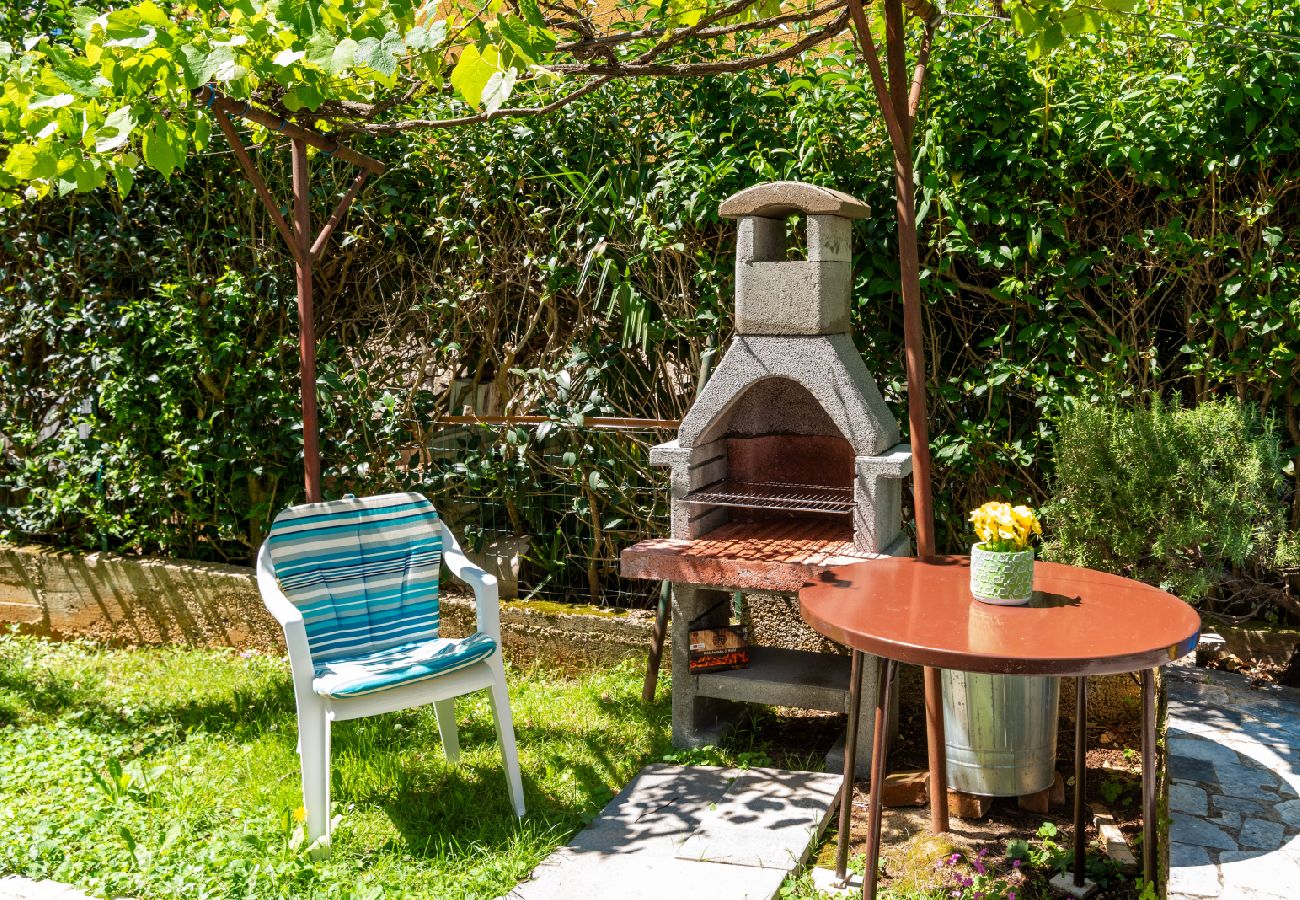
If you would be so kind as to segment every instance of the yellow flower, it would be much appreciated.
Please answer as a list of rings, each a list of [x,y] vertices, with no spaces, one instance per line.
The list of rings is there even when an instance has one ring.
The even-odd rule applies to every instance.
[[[989,501],[971,512],[970,518],[974,531],[981,541],[1003,545],[1001,549],[1018,551],[1027,549],[1033,536],[1041,536],[1042,532],[1038,517],[1027,505],[1012,506],[1005,502]]]

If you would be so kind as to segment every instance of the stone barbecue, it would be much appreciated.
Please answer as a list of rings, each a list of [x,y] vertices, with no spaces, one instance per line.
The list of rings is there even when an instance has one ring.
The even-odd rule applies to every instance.
[[[716,602],[733,592],[789,594],[830,567],[883,555],[907,555],[911,545],[901,529],[901,483],[911,473],[911,454],[850,336],[851,221],[870,214],[863,202],[840,192],[793,181],[754,186],[729,198],[719,207],[721,216],[737,220],[735,335],[720,363],[680,425],[677,440],[652,448],[651,462],[670,468],[671,537],[643,542],[622,552],[622,576],[673,582],[673,733],[678,747],[715,743],[734,720],[737,701],[846,712],[849,657],[776,647],[753,647],[750,668],[696,675],[687,674],[688,629],[726,623],[731,604]],[[801,216],[806,224],[806,259],[788,259],[787,218]],[[862,735],[870,735],[873,705],[864,701]],[[869,740],[857,756],[860,768],[869,765]],[[863,698],[875,697],[874,687],[866,683]]]

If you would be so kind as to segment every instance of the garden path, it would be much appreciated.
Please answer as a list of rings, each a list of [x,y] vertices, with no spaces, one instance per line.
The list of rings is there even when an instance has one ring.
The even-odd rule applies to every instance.
[[[0,878],[0,900],[94,900],[90,896],[71,886],[48,880],[37,881],[12,875]]]
[[[529,878],[508,895],[509,900],[562,900],[616,896],[623,900],[706,897],[716,900],[772,900],[788,874],[804,862],[812,845],[829,820],[843,776],[763,768],[735,769],[718,767],[653,765],[647,767],[572,841],[542,862]]]
[[[1253,688],[1242,675],[1194,668],[1185,662],[1168,667],[1167,771],[1169,784],[1170,846],[1168,900],[1221,897],[1237,900],[1286,900],[1300,895],[1300,691],[1276,687]]]

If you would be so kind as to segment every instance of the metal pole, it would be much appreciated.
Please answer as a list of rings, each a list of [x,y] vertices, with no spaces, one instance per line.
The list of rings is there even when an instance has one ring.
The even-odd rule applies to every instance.
[[[386,169],[385,164],[313,130],[299,126],[274,113],[257,107],[246,101],[235,100],[223,95],[212,85],[205,85],[195,90],[192,95],[195,101],[208,108],[246,119],[289,138],[295,142],[303,142],[336,158],[376,175],[382,174]]]
[[[868,808],[867,856],[865,866],[862,897],[875,899],[877,891],[878,869],[881,834],[882,799],[886,768],[886,737],[888,730],[889,698],[896,666],[895,661],[879,658],[877,670],[877,698],[875,712],[870,790]]]
[[[900,282],[904,316],[904,343],[910,441],[913,459],[913,492],[918,558],[932,557],[936,551],[932,496],[924,343],[915,202],[909,87],[904,78],[906,49],[901,0],[885,0],[888,84],[884,91],[877,60],[872,73],[877,89],[877,99],[889,130],[894,160]],[[948,831],[949,825],[946,798],[946,753],[942,706],[942,685],[939,671],[926,666],[924,673],[928,760],[931,795],[931,831],[936,834]],[[850,4],[862,45],[870,63],[875,59],[870,34],[860,2]]]
[[[935,538],[932,496],[923,325],[921,311],[921,290],[919,272],[919,252],[916,229],[913,164],[910,154],[895,155],[895,178],[901,289],[904,313],[904,338],[908,401],[909,431],[913,462],[913,490],[917,536],[917,555],[923,558],[935,555]]]
[[[300,342],[300,368],[303,426],[304,477],[307,502],[320,502],[322,498],[316,386],[313,296],[313,264],[310,250],[312,238],[309,199],[310,176],[305,141],[295,138],[292,142],[292,175],[294,194],[294,246]]]
[[[650,703],[654,700],[661,663],[663,647],[665,642],[671,595],[671,582],[665,580],[661,584],[655,623],[651,638],[646,675],[643,686],[642,699],[644,703]]]
[[[845,736],[844,763],[839,815],[839,828],[835,874],[837,883],[841,885],[847,884],[847,864],[851,833],[851,815],[855,778],[857,741],[860,722],[860,709],[864,658],[860,651],[851,650],[851,665],[848,695],[847,725]]]
[[[896,211],[900,268],[900,288],[904,309],[904,344],[907,379],[909,427],[913,458],[913,491],[917,532],[917,555],[924,558],[935,554],[926,392],[924,346],[915,205],[909,94],[901,84],[896,88],[887,84],[861,0],[847,0],[856,36],[869,70],[882,116],[888,133],[895,164]],[[885,0],[889,19],[886,37],[887,63],[896,80],[900,79],[906,52],[899,0]],[[920,68],[913,78],[923,77],[924,69]]]
[[[1086,738],[1087,718],[1087,676],[1078,676],[1076,680],[1076,712],[1074,826],[1074,851],[1075,855],[1073,879],[1075,887],[1082,888],[1085,882],[1086,868],[1086,832],[1084,818],[1084,800],[1086,785],[1086,760],[1087,742]]]
[[[1143,855],[1144,878],[1154,889],[1159,876],[1156,864],[1157,837],[1156,822],[1156,705],[1155,672],[1152,668],[1141,671],[1142,713],[1142,751]]]
[[[256,167],[226,114],[220,109],[214,109],[214,117],[223,133],[226,137],[236,157],[290,251],[296,254],[296,239],[292,230],[283,217],[263,177]]]
[[[319,258],[335,228],[340,223],[365,182],[367,177],[367,171],[363,170],[355,176],[352,184],[338,203],[323,227],[316,236],[309,249],[313,262]]]
[[[224,97],[210,84],[193,92],[194,98],[211,110],[245,172],[295,259],[300,343],[300,371],[303,425],[304,480],[307,502],[318,502],[322,499],[316,385],[313,298],[313,264],[364,184],[367,173],[383,174],[385,165],[320,134],[288,122],[283,118],[243,102]],[[292,172],[294,198],[293,229],[289,226],[229,119],[229,115],[238,115],[291,138]],[[310,176],[306,153],[308,144],[362,169],[329,218],[320,234],[313,239],[310,210]]]

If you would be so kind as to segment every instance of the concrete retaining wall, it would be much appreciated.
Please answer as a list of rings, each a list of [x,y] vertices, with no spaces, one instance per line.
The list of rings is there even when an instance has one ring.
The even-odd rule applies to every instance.
[[[269,650],[283,646],[280,630],[261,603],[252,569],[218,564],[124,558],[109,554],[81,554],[26,547],[0,546],[0,621],[21,624],[27,630],[55,637],[83,637],[127,645],[173,643]]]
[[[263,608],[252,569],[222,564],[126,558],[109,554],[82,554],[0,544],[0,623],[17,623],[29,631],[58,638],[82,637],[127,646],[171,643],[283,651],[281,628]],[[653,613],[642,611],[618,613],[598,609],[507,600],[501,607],[503,642],[516,665],[537,661],[564,668],[612,664],[626,659],[645,660],[653,624]],[[794,598],[755,595],[749,598],[749,618],[757,643],[834,652],[843,651],[802,624]],[[1138,707],[1139,690],[1127,675],[1092,679],[1090,720],[1100,725],[1132,718]],[[444,632],[451,637],[469,634],[474,628],[474,605],[471,597],[450,591],[444,596]],[[922,707],[919,668],[903,666],[900,699],[904,714],[920,714]],[[1073,715],[1073,686],[1068,678],[1062,687],[1062,721],[1069,723]],[[670,649],[664,653],[664,668],[669,668]]]
[[[17,623],[27,631],[58,638],[84,637],[130,647],[168,643],[283,651],[282,631],[261,603],[253,569],[223,564],[126,558],[110,554],[82,554],[0,544],[0,623]],[[520,664],[537,660],[564,667],[610,664],[629,658],[645,658],[654,619],[649,612],[618,613],[590,608],[510,601],[501,604],[503,641],[511,659]],[[451,590],[444,594],[442,615],[445,635],[461,637],[474,629],[474,605],[471,597]]]
[[[1244,660],[1262,661],[1285,666],[1289,661],[1295,648],[1300,644],[1300,629],[1264,629],[1236,626],[1221,626],[1211,628],[1225,639],[1225,650]]]

